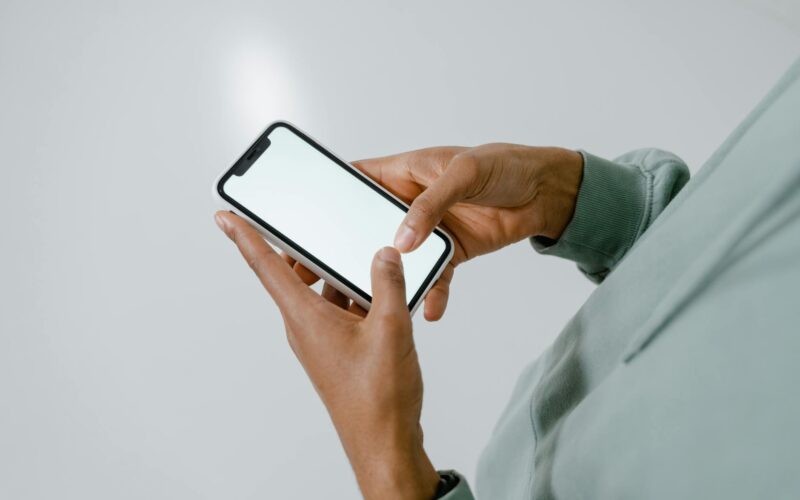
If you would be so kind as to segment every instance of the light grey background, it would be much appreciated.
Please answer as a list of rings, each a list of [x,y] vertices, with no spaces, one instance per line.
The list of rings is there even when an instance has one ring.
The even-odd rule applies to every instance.
[[[293,120],[344,157],[354,159],[432,145],[500,141],[580,147],[609,157],[637,147],[657,146],[677,152],[696,169],[779,76],[800,49],[800,8],[794,0],[738,1],[382,2],[162,2],[46,2],[3,0],[0,4],[0,147],[2,230],[0,269],[0,499],[355,498],[357,489],[328,417],[285,342],[279,314],[233,248],[212,223],[211,182],[274,117]],[[546,347],[593,288],[569,263],[536,256],[524,242],[458,269],[448,314],[439,324],[414,323],[427,388],[423,419],[428,451],[438,468],[456,468],[471,477],[480,452],[520,370]]]

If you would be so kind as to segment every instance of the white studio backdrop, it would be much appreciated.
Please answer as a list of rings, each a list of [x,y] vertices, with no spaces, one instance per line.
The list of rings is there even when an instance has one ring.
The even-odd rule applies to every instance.
[[[357,498],[357,488],[328,417],[286,343],[279,314],[235,250],[214,225],[211,181],[275,117],[292,120],[344,157],[356,159],[440,144],[474,145],[494,141],[583,148],[607,158],[638,147],[658,146],[681,155],[695,171],[800,53],[800,6],[791,0],[741,1],[384,2],[190,1],[74,2],[3,0],[0,4],[0,151],[3,227],[0,249],[0,499]],[[456,468],[472,478],[477,459],[522,367],[541,353],[594,288],[569,263],[535,255],[525,242],[462,266],[455,276],[449,309],[442,322],[427,325],[419,314],[414,323],[426,386],[423,424],[429,453],[438,468]]]

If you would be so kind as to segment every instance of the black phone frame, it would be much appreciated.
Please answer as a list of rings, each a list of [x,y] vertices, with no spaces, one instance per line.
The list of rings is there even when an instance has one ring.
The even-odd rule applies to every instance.
[[[280,127],[286,128],[307,143],[323,154],[334,163],[349,173],[403,211],[408,213],[408,207],[402,202],[387,192],[377,183],[354,167],[342,161],[324,147],[288,122],[278,121],[270,124],[267,128],[245,151],[240,157],[223,175],[218,182],[216,188],[219,195],[228,202],[283,242],[321,268],[371,304],[371,296],[284,234],[279,231],[223,191],[227,180],[237,172],[241,164],[256,145],[263,144],[268,141],[268,136],[276,129]],[[433,234],[442,239],[445,244],[445,250],[413,296],[408,306],[409,310],[413,310],[423,293],[427,288],[452,251],[452,241],[438,228],[434,228]]]

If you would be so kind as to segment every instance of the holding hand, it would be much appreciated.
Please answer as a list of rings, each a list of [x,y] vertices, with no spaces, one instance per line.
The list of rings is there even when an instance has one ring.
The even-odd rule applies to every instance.
[[[229,212],[217,212],[217,224],[237,246],[281,311],[290,345],[302,364],[328,411],[354,470],[363,495],[368,499],[431,499],[435,493],[439,479],[422,446],[422,433],[419,423],[422,401],[422,378],[412,335],[412,325],[405,299],[405,285],[400,255],[394,248],[384,248],[377,253],[372,265],[372,284],[373,298],[369,314],[357,306],[352,306],[343,294],[326,285],[321,296],[306,286],[317,277],[295,272],[246,221]]]

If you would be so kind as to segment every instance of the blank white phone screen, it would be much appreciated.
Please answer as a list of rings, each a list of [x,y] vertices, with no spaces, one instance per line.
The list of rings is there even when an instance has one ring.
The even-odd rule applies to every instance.
[[[224,184],[224,193],[368,294],[372,296],[370,272],[372,260],[376,252],[383,247],[392,245],[395,233],[404,216],[405,212],[287,128],[279,125],[268,136],[271,143],[256,162],[241,176],[232,175]],[[402,255],[408,304],[446,251],[446,245],[442,237],[432,234],[417,250]]]

